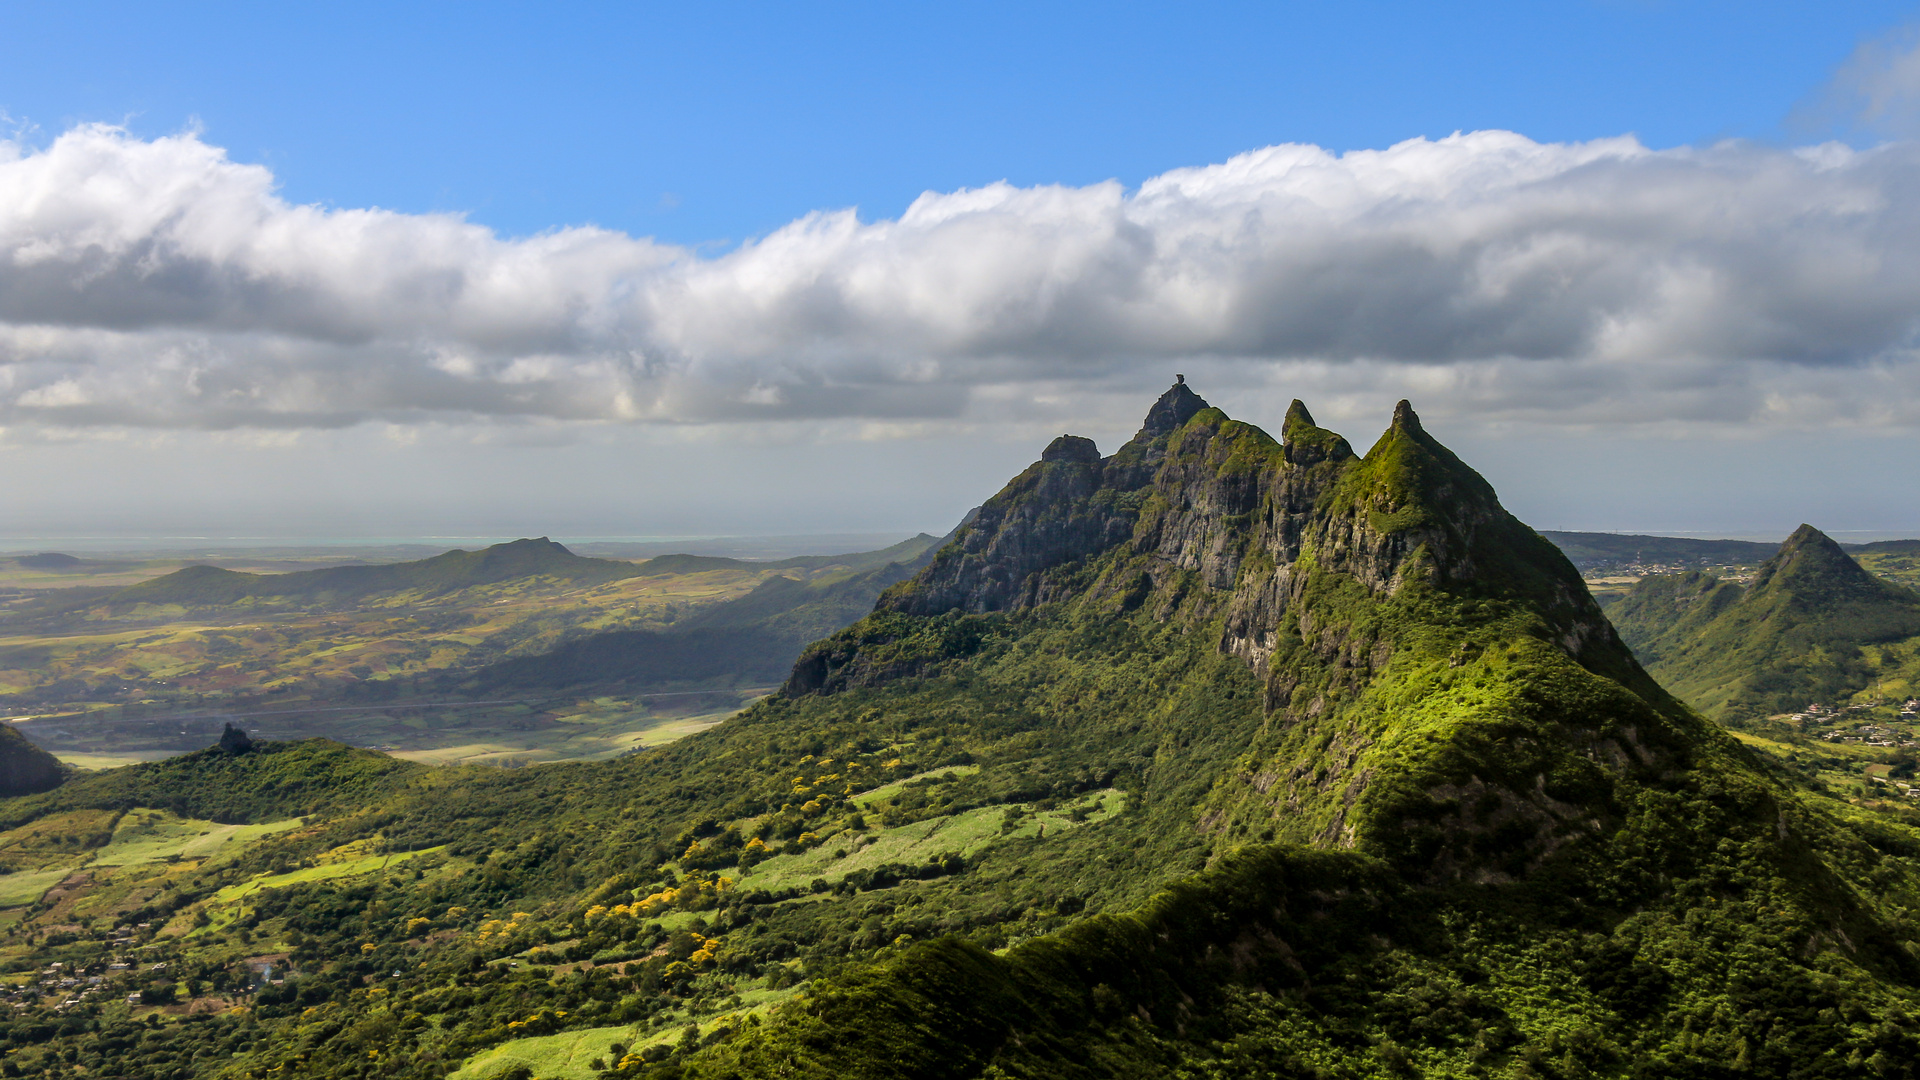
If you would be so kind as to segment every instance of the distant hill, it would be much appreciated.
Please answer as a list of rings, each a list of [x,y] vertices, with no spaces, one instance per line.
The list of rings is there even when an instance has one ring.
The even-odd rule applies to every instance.
[[[1900,539],[1841,546],[1854,555],[1920,555],[1920,539]]]
[[[745,596],[705,608],[665,631],[627,630],[597,633],[571,641],[548,653],[510,659],[482,669],[473,677],[486,690],[553,688],[593,684],[700,686],[781,682],[804,646],[850,625],[869,613],[882,591],[918,571],[941,540],[924,534],[871,556],[902,555],[900,559],[806,582],[783,576],[770,577]],[[677,573],[695,572],[709,562],[734,562],[705,556],[666,556],[642,565],[648,567],[670,560]],[[870,558],[828,560],[821,557],[805,557],[807,561],[870,563]]]
[[[1701,573],[1651,576],[1641,581],[1608,610],[1617,629],[1654,676],[1675,693],[1713,717],[1731,720],[1755,718],[1848,696],[1870,685],[1873,676],[1861,655],[1861,646],[1920,636],[1920,595],[1874,576],[1859,565],[1841,546],[1815,528],[1803,524],[1762,566],[1748,588]]]
[[[1670,566],[1692,569],[1732,565],[1752,565],[1766,560],[1778,550],[1774,544],[1728,539],[1707,539],[1598,532],[1576,532],[1543,530],[1540,534],[1555,544],[1582,573],[1637,564]],[[1920,555],[1920,539],[1901,539],[1858,544],[1840,544],[1842,549],[1858,556]]]
[[[420,590],[442,594],[470,587],[539,576],[551,577],[582,584],[598,584],[642,574],[635,564],[576,556],[561,544],[542,537],[494,545],[478,551],[455,550],[423,560],[375,566],[346,566],[281,574],[251,574],[197,565],[111,593],[106,602],[116,606],[144,605],[219,606],[255,599],[316,603],[343,603],[378,594]]]
[[[55,552],[48,552],[31,555],[15,557],[12,561],[24,568],[39,570],[61,572],[77,570],[86,565],[84,561],[74,556]]]
[[[1757,563],[1769,557],[1777,550],[1775,545],[1748,541],[1654,536],[1590,532],[1542,531],[1541,535],[1554,543],[1582,573],[1592,570],[1638,563],[1696,567],[1714,565],[1741,565]]]
[[[879,550],[850,554],[797,556],[775,561],[756,561],[720,556],[693,554],[669,554],[656,557],[638,565],[644,574],[683,574],[725,569],[789,569],[816,570],[834,567],[857,569],[913,560],[941,542],[940,538],[922,532],[909,539]]]
[[[245,573],[204,565],[187,567],[173,573],[104,594],[104,602],[118,608],[142,604],[205,607],[225,606],[252,600],[287,603],[345,605],[378,595],[418,592],[434,595],[526,578],[545,577],[582,585],[595,585],[635,577],[729,569],[819,569],[838,565],[856,570],[915,558],[939,540],[923,534],[880,551],[827,556],[801,556],[773,562],[756,562],[716,556],[668,554],[640,563],[578,556],[550,538],[522,539],[473,551],[456,549],[427,559],[383,565],[353,565],[278,574]],[[75,595],[74,602],[101,603],[99,594]],[[29,556],[34,559],[70,558],[65,556]]]

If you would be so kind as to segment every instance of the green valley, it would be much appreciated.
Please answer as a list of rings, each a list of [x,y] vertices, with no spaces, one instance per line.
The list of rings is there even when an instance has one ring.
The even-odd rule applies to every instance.
[[[0,702],[12,706],[18,730],[76,764],[150,760],[203,747],[232,719],[270,738],[326,737],[439,762],[462,760],[511,764],[617,755],[715,723],[783,678],[790,660],[808,641],[854,620],[935,541],[923,536],[881,551],[756,562],[720,557],[667,555],[636,562],[578,557],[549,540],[526,540],[411,562],[260,573],[195,565],[130,585],[88,585],[94,571],[117,583],[126,566],[102,560],[61,564],[65,588],[20,591],[0,621]]]

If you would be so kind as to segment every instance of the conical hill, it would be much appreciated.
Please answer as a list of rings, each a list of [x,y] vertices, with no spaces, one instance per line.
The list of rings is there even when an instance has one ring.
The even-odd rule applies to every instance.
[[[1873,684],[1876,675],[1863,654],[1864,647],[1920,637],[1920,596],[1872,575],[1821,531],[1803,523],[1745,587],[1702,573],[1647,577],[1615,604],[1613,614],[1654,675],[1665,685],[1709,715],[1741,722],[1847,698]]]

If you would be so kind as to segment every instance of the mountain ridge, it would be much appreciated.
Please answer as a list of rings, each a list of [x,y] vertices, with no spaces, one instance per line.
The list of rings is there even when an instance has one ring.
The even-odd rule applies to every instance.
[[[1352,847],[1370,819],[1393,848],[1426,850],[1439,875],[1514,875],[1529,858],[1551,854],[1589,826],[1567,808],[1609,786],[1680,769],[1695,745],[1739,758],[1742,752],[1691,714],[1644,673],[1560,550],[1505,512],[1489,484],[1425,431],[1409,402],[1400,402],[1387,429],[1363,458],[1295,401],[1288,411],[1289,444],[1213,409],[1181,384],[1156,403],[1140,433],[1108,458],[1047,454],[1008,484],[915,577],[883,594],[871,619],[809,649],[797,662],[786,692],[799,695],[871,689],[936,671],[945,656],[914,655],[912,637],[948,620],[1002,617],[1068,604],[1103,618],[1139,613],[1205,632],[1260,680],[1270,727],[1284,733],[1257,752],[1273,756],[1209,797],[1216,826]],[[1592,714],[1571,733],[1526,709],[1461,702],[1466,717],[1484,713],[1491,729],[1534,741],[1535,751],[1496,763],[1405,753],[1385,703],[1368,700],[1378,674],[1392,667],[1478,664],[1524,682],[1554,673],[1554,651],[1579,667],[1630,721]],[[1477,616],[1493,641],[1451,630],[1438,658],[1427,624],[1452,593],[1498,617]],[[1506,869],[1474,868],[1477,821],[1504,835]],[[1564,776],[1579,799],[1533,789],[1535,776]],[[1478,801],[1479,814],[1448,810],[1444,826],[1422,802],[1459,806]],[[1313,745],[1329,741],[1338,764],[1316,763]]]
[[[1794,948],[1831,949],[1904,986],[1917,971],[1889,924],[1845,879],[1844,831],[1796,802],[1734,740],[1672,697],[1641,668],[1560,550],[1505,512],[1486,481],[1430,436],[1404,401],[1384,435],[1360,458],[1295,402],[1282,444],[1173,388],[1133,440],[1105,459],[1064,438],[987,503],[918,576],[884,593],[871,617],[803,653],[785,690],[796,706],[841,699],[868,714],[919,687],[987,681],[1000,657],[1072,656],[1089,663],[1116,621],[1138,626],[1143,648],[1182,637],[1246,673],[1214,675],[1223,692],[1247,676],[1261,688],[1233,767],[1190,795],[1194,841],[1214,854],[1185,897],[1197,904],[1241,904],[1241,927],[1191,939],[1186,964],[1228,949],[1262,972],[1307,955],[1301,928],[1254,914],[1263,905],[1313,905],[1281,881],[1335,880],[1366,865],[1387,867],[1395,889],[1427,890],[1432,904],[1464,888],[1482,902],[1559,911],[1548,918],[1618,926],[1628,910],[1679,921],[1693,902],[1674,883],[1731,873],[1805,924],[1812,937],[1772,955],[1773,978],[1793,982]],[[1002,1001],[931,1026],[925,1013],[904,1015],[873,1038],[967,1061],[919,1075],[1150,1075],[1119,1061],[1162,1044],[1095,1022],[1095,1069],[1023,1044],[1063,1009],[1080,1025],[1096,976],[1069,975],[1077,963],[1135,964],[1151,933],[1120,958],[1110,935],[1134,938],[1133,922],[1108,923],[1058,932],[1039,953],[1046,976],[932,946],[817,992],[815,1006],[688,1062],[683,1075],[888,1075],[807,1054],[806,1046],[865,1044],[854,1019],[937,987],[941,1001]],[[1224,971],[1186,986],[1177,999],[1139,985],[1132,1000],[1164,1031],[1164,1013],[1246,977]],[[1229,886],[1227,866],[1265,860],[1264,875]],[[1316,864],[1314,850],[1362,861]],[[876,1044],[858,1060],[879,1063],[890,1052]],[[1697,991],[1725,984],[1701,970]]]

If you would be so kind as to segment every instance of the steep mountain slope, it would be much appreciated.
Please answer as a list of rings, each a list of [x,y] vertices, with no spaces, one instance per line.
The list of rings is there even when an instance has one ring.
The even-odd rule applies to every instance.
[[[112,889],[22,917],[20,935],[50,935],[56,918],[167,920],[139,959],[212,975],[283,950],[301,974],[235,1011],[192,1023],[81,1011],[0,1024],[17,1067],[89,1074],[358,1077],[488,1076],[520,1060],[537,1075],[587,1075],[547,1053],[620,1077],[879,1077],[1912,1076],[1920,1066],[1920,966],[1910,912],[1920,907],[1920,831],[1896,819],[1859,820],[1760,771],[1739,745],[1646,677],[1556,548],[1504,512],[1488,485],[1435,440],[1406,405],[1364,458],[1294,405],[1279,443],[1176,386],[1156,404],[1140,434],[1107,458],[1086,440],[1062,436],[859,623],[806,649],[782,694],[662,750],[586,766],[372,772],[343,749],[309,746],[139,767],[20,804],[14,835],[177,783],[323,809],[224,862],[156,869],[115,909]],[[321,803],[269,772],[300,754],[352,775],[353,797]],[[421,855],[351,880],[308,874],[383,852]],[[30,966],[106,956],[102,944],[28,952]]]
[[[1835,542],[1811,526],[1802,525],[1760,569],[1747,588],[1699,573],[1647,577],[1610,610],[1623,635],[1662,683],[1706,713],[1728,720],[1747,720],[1848,697],[1874,681],[1861,647],[1920,636],[1920,595],[1885,581],[1866,571]]]

